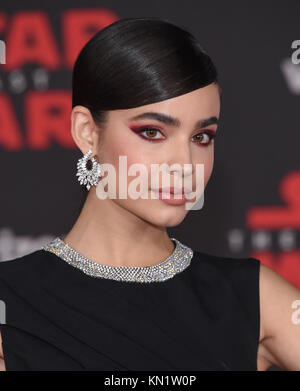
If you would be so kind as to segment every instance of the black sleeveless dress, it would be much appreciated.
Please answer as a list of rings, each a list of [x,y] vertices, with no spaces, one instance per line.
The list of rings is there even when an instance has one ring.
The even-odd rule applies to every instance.
[[[241,370],[256,371],[260,323],[259,282],[260,260],[253,258],[225,258],[194,251],[190,266],[168,280],[148,283],[119,281],[86,275],[83,271],[67,263],[56,254],[40,249],[25,256],[0,263],[0,298],[6,305],[6,321],[0,325],[6,370],[45,370],[148,371],[204,370],[221,371]]]

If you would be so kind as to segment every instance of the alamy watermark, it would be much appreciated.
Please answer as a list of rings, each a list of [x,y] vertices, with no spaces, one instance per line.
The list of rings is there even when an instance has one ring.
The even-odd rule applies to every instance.
[[[2,300],[0,300],[0,324],[6,324],[6,306],[4,301]]]
[[[2,40],[0,40],[0,64],[6,64],[6,46],[4,41]]]
[[[298,65],[300,62],[300,40],[294,40],[291,45],[292,50],[293,49],[297,49],[292,53],[291,60],[293,64]]]
[[[292,303],[291,307],[297,310],[292,313],[292,315],[291,320],[293,324],[298,325],[296,324],[300,324],[300,300],[294,300]]]
[[[198,210],[202,208],[204,203],[204,164],[195,164],[195,189],[193,189],[192,176],[192,164],[184,164],[183,171],[181,165],[176,163],[170,166],[166,163],[160,164],[151,164],[150,175],[150,188],[149,185],[149,178],[148,167],[142,163],[131,164],[127,169],[127,156],[119,156],[119,166],[118,170],[119,176],[119,190],[118,199],[125,199],[130,198],[136,200],[139,198],[144,199],[183,200],[177,203],[184,205],[186,210]],[[96,190],[97,197],[102,200],[108,198],[113,199],[117,198],[116,192],[117,176],[115,166],[109,163],[105,163],[101,165],[101,179],[97,185]],[[171,179],[170,172],[175,171],[173,182],[171,186]],[[128,186],[127,179],[128,175],[136,177],[130,181]],[[160,184],[160,174],[161,172],[162,184]],[[104,178],[105,172],[109,174]],[[163,191],[159,192],[160,187]],[[108,186],[105,192],[106,185]]]

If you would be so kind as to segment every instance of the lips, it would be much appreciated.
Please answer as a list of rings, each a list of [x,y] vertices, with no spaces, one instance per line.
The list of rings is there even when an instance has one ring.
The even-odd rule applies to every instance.
[[[191,193],[192,190],[182,188],[168,187],[170,188],[166,187],[165,188],[153,189],[151,190],[161,193],[168,193],[177,195],[178,194],[182,195],[183,194],[187,194]]]

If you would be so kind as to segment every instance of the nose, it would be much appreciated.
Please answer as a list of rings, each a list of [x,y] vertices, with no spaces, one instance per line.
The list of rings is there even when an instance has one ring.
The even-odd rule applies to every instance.
[[[179,146],[175,146],[173,149],[167,162],[168,166],[168,172],[171,173],[175,173],[176,175],[189,176],[193,174],[194,172],[194,166],[191,153],[190,146],[186,144],[181,143],[181,145]]]

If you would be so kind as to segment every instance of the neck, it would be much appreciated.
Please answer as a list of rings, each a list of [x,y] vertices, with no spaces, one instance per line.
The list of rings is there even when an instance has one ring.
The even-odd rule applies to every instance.
[[[140,267],[156,265],[171,255],[174,250],[174,245],[169,237],[165,227],[156,226],[140,218],[109,198],[103,200],[99,200],[95,192],[95,188],[91,188],[82,210],[74,225],[64,238],[64,242],[77,251],[93,261],[110,266],[136,266]]]

